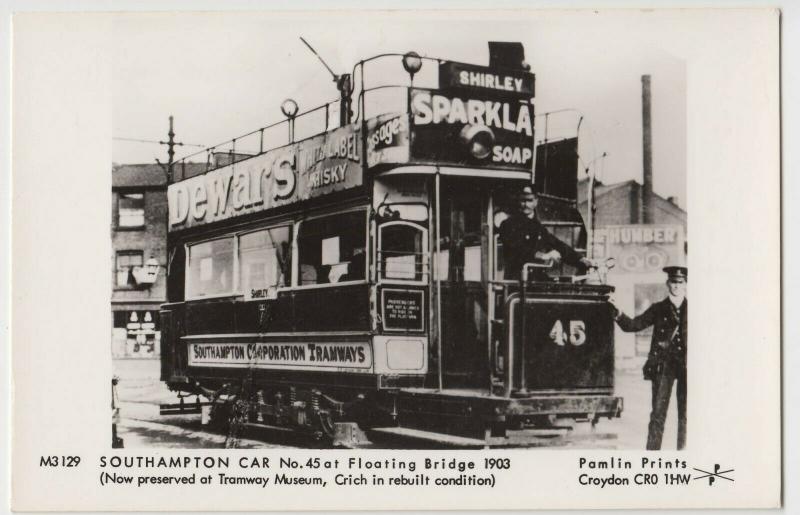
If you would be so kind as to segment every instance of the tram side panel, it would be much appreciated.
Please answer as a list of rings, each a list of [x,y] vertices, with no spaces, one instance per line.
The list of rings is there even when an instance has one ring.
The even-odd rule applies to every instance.
[[[516,294],[508,303],[510,324],[514,332],[513,339],[514,389],[523,389],[534,392],[592,392],[608,394],[614,391],[614,332],[613,311],[607,300],[607,287],[590,288],[584,287],[577,291],[573,285],[562,288],[554,284],[547,287],[547,291],[535,291],[526,295],[525,312],[523,316],[521,298]]]
[[[255,302],[223,299],[172,304],[163,311],[168,324],[161,378],[168,382],[205,381],[208,388],[228,379],[240,379],[249,374],[259,382],[310,384],[321,386],[381,389],[420,384],[428,368],[428,342],[426,328],[426,294],[425,289],[381,288],[382,322],[377,333],[370,330],[369,286],[365,283],[341,287],[281,292],[276,300]],[[273,351],[266,356],[263,348],[251,348],[252,344],[277,347],[286,354],[275,358]],[[305,353],[305,359],[297,360],[296,352]]]

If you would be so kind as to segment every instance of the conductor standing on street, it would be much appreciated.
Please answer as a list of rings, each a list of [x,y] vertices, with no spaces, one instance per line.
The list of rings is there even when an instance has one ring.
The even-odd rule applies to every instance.
[[[686,288],[688,277],[687,267],[670,266],[663,269],[668,275],[667,284],[669,295],[663,300],[653,304],[642,314],[632,319],[619,310],[616,320],[622,330],[628,332],[636,332],[653,325],[653,332],[649,354],[643,370],[645,379],[652,381],[652,410],[650,418],[647,445],[647,450],[660,450],[665,422],[673,385],[677,382],[678,426],[677,447],[680,451],[685,447],[687,422],[686,413],[687,386],[686,381],[687,343],[687,309]]]
[[[505,259],[505,279],[516,280],[520,278],[521,270],[523,265],[536,259],[544,261],[550,260],[557,263],[561,261],[574,266],[582,265],[586,267],[591,266],[591,261],[579,255],[574,249],[551,234],[541,223],[536,216],[536,208],[538,204],[538,199],[530,185],[525,185],[518,195],[518,204],[516,212],[504,221],[499,229],[499,236],[502,243]]]

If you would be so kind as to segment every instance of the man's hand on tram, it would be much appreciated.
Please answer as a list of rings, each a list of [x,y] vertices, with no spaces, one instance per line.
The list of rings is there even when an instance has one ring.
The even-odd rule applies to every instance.
[[[559,263],[560,262],[562,257],[561,255],[557,250],[553,249],[545,254],[545,259],[551,261],[555,264]]]
[[[617,302],[614,296],[613,295],[609,295],[608,299],[608,303],[613,307],[614,311],[614,319],[618,321],[619,317],[624,313],[622,311],[617,304]]]
[[[582,257],[579,262],[587,269],[592,268],[596,268],[596,264],[590,259],[586,257]]]

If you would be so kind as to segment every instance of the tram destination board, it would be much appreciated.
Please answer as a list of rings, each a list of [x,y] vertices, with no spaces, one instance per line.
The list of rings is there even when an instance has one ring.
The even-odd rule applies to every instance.
[[[448,61],[440,64],[439,69],[439,83],[441,89],[484,90],[515,95],[531,97],[535,96],[535,77],[532,73],[514,70],[498,69]]]

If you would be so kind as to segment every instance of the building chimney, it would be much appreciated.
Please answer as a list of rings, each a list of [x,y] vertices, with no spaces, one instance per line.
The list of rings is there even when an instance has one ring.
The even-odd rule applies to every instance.
[[[645,224],[649,224],[653,223],[652,216],[652,197],[653,193],[652,186],[652,144],[651,121],[651,79],[650,75],[642,75],[642,119],[643,129],[642,133],[643,139],[643,176],[642,199],[642,217],[641,222]]]
[[[679,207],[679,200],[677,196],[669,196],[667,200],[672,204]]]

